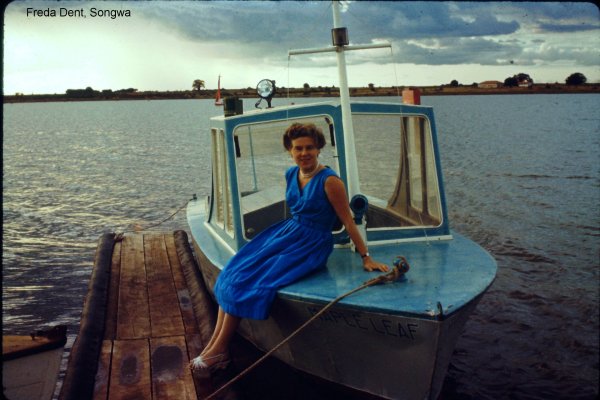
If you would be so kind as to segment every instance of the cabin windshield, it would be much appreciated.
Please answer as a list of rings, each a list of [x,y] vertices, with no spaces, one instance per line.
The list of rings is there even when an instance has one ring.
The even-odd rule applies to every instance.
[[[368,230],[421,226],[428,227],[439,226],[442,222],[442,216],[440,196],[433,145],[429,120],[423,116],[418,115],[380,114],[353,114],[353,121],[361,191],[369,200],[369,207],[366,218],[366,225]]]
[[[312,123],[321,128],[326,139],[327,144],[321,151],[319,158],[322,164],[327,165],[339,173],[335,150],[331,139],[333,130],[332,117],[322,115],[306,118],[299,118],[244,125],[238,126],[234,131],[236,159],[236,168],[243,224],[243,230],[245,239],[251,239],[257,234],[271,225],[289,217],[289,211],[285,202],[285,171],[294,164],[289,154],[283,146],[283,135],[286,129],[293,123]]]
[[[221,129],[218,130],[213,128],[211,131],[212,151],[213,191],[214,216],[213,221],[219,226],[225,230],[229,236],[233,237],[233,208],[230,187],[229,183],[230,179],[227,167],[227,157],[225,147],[224,131]]]

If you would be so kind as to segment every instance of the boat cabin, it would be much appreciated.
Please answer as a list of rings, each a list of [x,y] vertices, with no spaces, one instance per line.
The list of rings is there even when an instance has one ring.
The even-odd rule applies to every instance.
[[[348,184],[347,163],[355,160],[345,154],[341,110],[338,101],[306,105],[296,105],[253,111],[239,115],[215,117],[211,119],[212,162],[212,194],[208,200],[208,224],[233,253],[267,227],[290,216],[285,200],[285,170],[295,164],[283,146],[283,133],[293,122],[312,123],[322,129],[327,141],[320,155],[320,162],[334,170]],[[391,103],[360,102],[351,104],[354,133],[360,197],[368,202],[364,219],[368,244],[450,238],[446,206],[433,113],[430,107]],[[344,245],[351,243],[340,223],[334,230],[335,244]]]

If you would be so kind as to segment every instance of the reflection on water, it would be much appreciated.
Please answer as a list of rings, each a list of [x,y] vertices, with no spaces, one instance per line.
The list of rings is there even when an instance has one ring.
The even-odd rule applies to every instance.
[[[470,319],[453,355],[442,395],[444,399],[592,399],[598,394],[598,365],[600,210],[600,172],[597,165],[600,146],[600,121],[597,111],[599,95],[533,95],[525,96],[491,96],[423,97],[423,103],[435,107],[451,227],[483,245],[499,261],[498,277]],[[22,333],[60,322],[69,325],[68,350],[72,346],[89,281],[97,239],[106,231],[120,231],[160,221],[182,206],[196,192],[200,198],[210,193],[208,117],[222,112],[210,100],[4,104],[3,185],[3,332]],[[185,216],[181,213],[160,228],[165,230],[186,229]]]

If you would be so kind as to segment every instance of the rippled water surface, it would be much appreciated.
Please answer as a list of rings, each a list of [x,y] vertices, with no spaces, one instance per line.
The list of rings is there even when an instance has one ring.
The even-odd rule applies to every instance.
[[[483,96],[423,97],[423,103],[435,109],[452,228],[474,239],[495,256],[499,266],[497,278],[468,322],[452,358],[442,395],[446,399],[593,399],[598,395],[599,359],[600,141],[599,95],[524,95],[520,96]],[[3,149],[3,333],[23,333],[60,322],[69,326],[69,347],[75,337],[91,271],[97,238],[104,232],[124,230],[159,222],[185,204],[194,192],[201,196],[209,193],[208,117],[220,113],[209,100],[4,104]],[[185,215],[181,213],[160,228],[164,230],[186,229]],[[245,108],[252,108],[253,101],[246,101]]]

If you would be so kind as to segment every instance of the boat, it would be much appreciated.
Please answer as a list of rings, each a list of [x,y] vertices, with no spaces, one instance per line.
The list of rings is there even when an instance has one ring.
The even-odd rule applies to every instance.
[[[35,332],[28,335],[3,335],[2,342],[2,366],[3,398],[14,400],[50,400],[54,392],[66,340],[66,326],[60,325],[49,329]]]
[[[349,46],[346,29],[340,26],[338,4],[334,2],[333,46],[329,48],[290,51],[290,55],[336,51],[340,76],[340,99],[305,104],[288,105],[249,111],[227,109],[228,97],[224,115],[211,118],[212,188],[210,195],[190,202],[186,210],[192,244],[202,277],[211,295],[219,273],[233,254],[267,227],[290,216],[285,200],[284,171],[293,163],[280,144],[283,131],[294,122],[313,123],[327,135],[328,145],[321,151],[320,162],[335,170],[345,183],[354,217],[374,259],[388,264],[402,258],[410,265],[410,271],[396,282],[369,287],[343,299],[318,316],[319,312],[337,298],[374,277],[373,273],[363,271],[361,258],[355,251],[341,224],[333,230],[335,246],[325,268],[279,290],[267,320],[242,320],[237,332],[264,353],[276,347],[274,356],[296,369],[348,388],[387,399],[435,399],[439,396],[455,345],[470,315],[495,278],[497,266],[492,256],[476,243],[451,229],[445,192],[437,130],[433,108],[418,104],[418,92],[406,91],[406,102],[388,102],[350,101],[345,68],[344,51],[377,47],[383,45]],[[308,320],[318,315],[315,320],[282,346],[278,345]],[[259,84],[259,97],[267,95]]]
[[[218,81],[218,87],[216,95],[215,104],[215,106],[223,106],[223,101],[221,97],[220,88],[220,76],[219,74]]]

